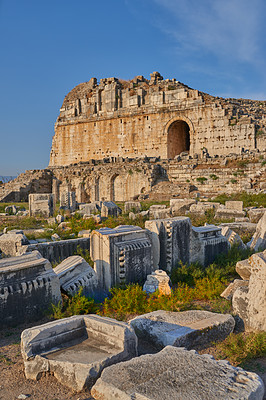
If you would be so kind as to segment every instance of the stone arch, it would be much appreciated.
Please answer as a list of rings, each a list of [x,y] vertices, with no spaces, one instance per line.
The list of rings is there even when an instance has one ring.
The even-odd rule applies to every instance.
[[[191,151],[191,138],[194,132],[192,122],[188,118],[184,117],[176,117],[178,118],[173,118],[168,122],[166,126],[167,142],[167,158],[172,159],[177,155],[184,151]]]
[[[110,184],[110,197],[111,201],[124,201],[125,185],[125,181],[124,177],[120,174],[116,173],[111,177]]]

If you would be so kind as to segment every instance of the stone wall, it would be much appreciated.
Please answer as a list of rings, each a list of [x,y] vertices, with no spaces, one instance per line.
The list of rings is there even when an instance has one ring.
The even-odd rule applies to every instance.
[[[65,98],[56,123],[49,166],[61,166],[92,159],[102,159],[108,157],[155,157],[159,156],[164,159],[172,158],[184,151],[188,151],[191,156],[200,152],[202,148],[206,148],[210,155],[225,155],[233,152],[240,153],[242,148],[252,149],[265,147],[265,132],[266,120],[265,116],[266,102],[249,100],[225,99],[214,97],[190,88],[174,79],[165,79],[156,71],[149,80],[139,76],[130,81],[123,81],[115,78],[101,79],[100,83],[94,78],[75,87]]]
[[[181,154],[173,160],[161,160],[157,158],[132,159],[124,158],[97,160],[61,167],[53,167],[49,169],[32,172],[28,171],[9,183],[2,185],[2,193],[0,188],[0,201],[5,201],[9,193],[17,193],[17,198],[9,201],[19,201],[27,199],[30,193],[53,193],[55,201],[59,201],[62,194],[68,192],[75,192],[77,203],[84,203],[98,201],[128,201],[138,197],[143,198],[147,195],[152,199],[168,199],[180,194],[187,197],[191,191],[196,190],[207,195],[212,195],[220,193],[232,193],[244,191],[257,193],[266,189],[266,152],[251,151],[253,152],[244,152],[240,155],[234,154],[212,157],[203,154],[190,156],[186,153]],[[39,175],[39,181],[35,177]]]

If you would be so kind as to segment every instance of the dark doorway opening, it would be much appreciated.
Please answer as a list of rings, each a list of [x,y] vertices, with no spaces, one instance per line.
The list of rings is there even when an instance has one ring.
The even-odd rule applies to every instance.
[[[177,155],[184,151],[189,151],[190,147],[190,140],[189,127],[188,125],[185,121],[179,120],[173,122],[170,126],[168,130],[168,141],[167,146],[168,146],[167,150],[168,158],[172,159]]]

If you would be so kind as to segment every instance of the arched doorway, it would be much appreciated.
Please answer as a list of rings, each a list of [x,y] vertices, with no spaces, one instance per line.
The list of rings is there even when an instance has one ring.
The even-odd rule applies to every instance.
[[[168,129],[167,152],[167,158],[172,159],[177,155],[184,151],[189,151],[190,149],[190,130],[189,126],[186,121],[180,120],[176,120],[170,125]]]

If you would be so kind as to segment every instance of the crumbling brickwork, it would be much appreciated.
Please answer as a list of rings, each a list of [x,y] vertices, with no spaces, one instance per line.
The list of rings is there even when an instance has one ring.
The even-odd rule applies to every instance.
[[[251,150],[256,148],[265,146],[265,132],[266,120],[265,116],[266,102],[262,101],[227,99],[214,97],[190,88],[174,79],[165,79],[157,72],[153,72],[150,81],[139,75],[130,81],[123,81],[116,78],[101,79],[99,85],[95,78],[74,88],[65,98],[56,123],[49,166],[61,166],[97,159],[117,157],[155,157],[159,156],[163,159],[172,159],[183,151],[188,151],[190,155],[198,154],[204,147],[212,155],[225,155],[231,153],[240,153],[242,148]]]

